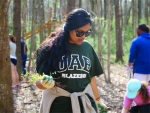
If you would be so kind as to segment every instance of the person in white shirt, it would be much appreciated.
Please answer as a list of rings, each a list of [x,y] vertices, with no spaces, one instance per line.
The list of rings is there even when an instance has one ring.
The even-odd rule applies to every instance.
[[[16,67],[17,63],[16,50],[16,39],[13,35],[9,35],[10,42],[9,43],[10,49],[10,53],[11,67],[12,81],[12,88],[16,88],[14,87],[19,86],[19,77]]]

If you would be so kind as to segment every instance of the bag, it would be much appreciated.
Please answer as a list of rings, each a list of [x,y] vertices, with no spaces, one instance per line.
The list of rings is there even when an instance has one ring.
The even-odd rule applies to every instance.
[[[128,111],[131,113],[150,113],[150,103],[145,105],[139,106],[134,106]]]

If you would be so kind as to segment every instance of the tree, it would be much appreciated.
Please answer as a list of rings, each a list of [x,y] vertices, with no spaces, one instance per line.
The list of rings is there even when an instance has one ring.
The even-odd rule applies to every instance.
[[[67,0],[67,13],[68,13],[74,9],[75,9],[75,0]]]
[[[116,58],[115,62],[121,61],[123,63],[124,62],[122,56],[123,58],[123,54],[122,41],[122,32],[120,22],[119,7],[119,1],[117,0],[115,0],[115,16],[116,22],[115,20],[116,28]]]
[[[148,0],[145,0],[145,9],[144,14],[147,24],[149,23],[148,14],[148,6],[150,6],[148,3]]]
[[[45,20],[44,16],[45,18],[44,10],[44,0],[39,0],[41,1],[39,5],[40,5],[39,8],[40,6],[39,10],[40,8],[40,43],[42,43],[44,39],[44,35],[43,37],[44,32],[42,30],[42,25],[45,21]]]
[[[79,0],[79,8],[83,7],[82,6],[82,0]]]
[[[35,31],[34,28],[35,30],[35,21],[34,21],[36,17],[36,12],[35,14],[36,10],[36,1],[35,0],[31,1],[33,2],[32,5],[33,5],[32,8],[32,14],[33,14],[32,18],[32,22],[31,35],[31,43],[30,48],[29,61],[28,68],[28,72],[30,72],[30,70],[32,59],[32,54],[34,47]]]
[[[8,28],[7,24],[8,20],[8,14],[7,16],[8,10],[9,1],[7,0],[1,0],[0,7],[0,113],[14,113],[13,100],[13,96],[11,86],[12,84],[10,64],[9,46],[8,33]]]
[[[110,14],[111,16],[110,11],[111,13],[110,9],[111,5],[110,7],[110,0],[107,0],[107,15],[108,13],[107,17],[107,21],[108,27],[107,26],[108,30],[108,50],[107,63],[108,79],[109,84],[111,82],[110,73],[110,41],[111,41],[110,37],[111,25],[111,21],[110,23],[111,19]]]
[[[132,27],[133,33],[133,37],[137,36],[136,35],[135,28],[136,30],[137,20],[138,17],[137,14],[138,16],[137,11],[137,0],[132,0]]]
[[[138,23],[139,25],[142,15],[142,10],[141,5],[142,1],[140,0],[138,0]]]
[[[27,8],[27,0],[23,0],[23,6],[22,15],[23,25],[22,29],[23,27],[22,32],[22,39],[24,39],[24,35],[26,32],[26,22]]]
[[[13,22],[13,31],[14,29],[13,34],[16,38],[17,40],[17,44],[16,42],[17,46],[17,53],[16,51],[17,57],[17,68],[19,76],[21,76],[22,71],[22,67],[21,54],[21,46],[20,42],[21,38],[21,0],[14,0],[14,7],[13,11],[14,9]]]

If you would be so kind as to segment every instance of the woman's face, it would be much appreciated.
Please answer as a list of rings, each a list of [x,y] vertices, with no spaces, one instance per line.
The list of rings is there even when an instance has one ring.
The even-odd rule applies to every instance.
[[[84,35],[87,34],[90,32],[90,27],[91,27],[90,23],[87,24],[75,30],[69,31],[70,37],[69,42],[74,44],[81,45],[86,36]],[[83,34],[83,36],[81,35],[80,34]],[[77,35],[79,34],[80,36]]]

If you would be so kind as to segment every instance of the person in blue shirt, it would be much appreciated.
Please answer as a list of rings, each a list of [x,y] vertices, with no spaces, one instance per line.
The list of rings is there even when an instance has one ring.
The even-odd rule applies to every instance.
[[[26,67],[27,53],[27,47],[23,39],[21,39],[20,43],[21,41],[21,50],[22,64],[22,68],[23,74],[26,74]]]
[[[135,78],[141,81],[150,81],[150,35],[149,31],[150,31],[148,26],[144,24],[140,24],[137,29],[137,31],[138,37],[137,37],[133,39],[131,44],[129,57],[128,66],[128,70],[131,70],[133,65],[134,74],[134,77],[132,78]]]

